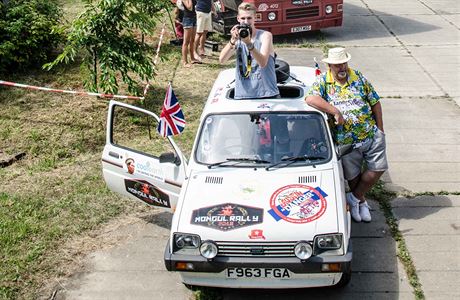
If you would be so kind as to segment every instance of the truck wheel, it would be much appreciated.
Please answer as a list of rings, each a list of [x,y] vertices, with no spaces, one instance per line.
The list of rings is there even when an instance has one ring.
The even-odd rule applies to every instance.
[[[276,59],[275,64],[275,68],[277,83],[280,83],[284,82],[289,79],[290,75],[290,68],[288,63],[287,62],[280,59]]]
[[[350,282],[352,274],[351,272],[351,268],[349,268],[349,270],[343,273],[341,278],[338,283],[334,286],[337,288],[342,288],[344,287]]]

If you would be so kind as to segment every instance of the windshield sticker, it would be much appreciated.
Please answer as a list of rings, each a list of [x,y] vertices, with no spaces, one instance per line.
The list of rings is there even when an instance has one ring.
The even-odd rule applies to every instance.
[[[265,236],[263,234],[263,230],[258,229],[254,229],[253,231],[252,229],[250,235],[247,236],[251,239],[264,239],[265,241]]]
[[[263,209],[230,203],[227,203],[219,205],[201,208],[193,211],[191,220],[191,224],[199,225],[225,231],[236,229],[244,226],[248,226],[261,223],[263,222]]]
[[[171,207],[169,198],[168,194],[165,193],[156,187],[152,185],[146,181],[142,180],[138,180],[124,179],[126,191],[134,196],[150,205],[169,208]]]
[[[275,191],[271,197],[270,202],[271,209],[267,212],[277,221],[282,219],[288,222],[295,223],[307,223],[316,220],[322,216],[326,210],[327,204],[325,197],[329,196],[319,187],[314,188],[306,185],[298,184],[294,184],[292,185],[284,186]]]

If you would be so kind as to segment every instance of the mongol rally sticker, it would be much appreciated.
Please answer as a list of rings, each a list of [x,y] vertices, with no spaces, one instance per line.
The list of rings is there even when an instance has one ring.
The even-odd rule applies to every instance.
[[[288,185],[280,188],[273,193],[270,200],[271,209],[267,212],[277,221],[282,219],[288,222],[295,223],[307,223],[316,220],[322,216],[326,210],[327,204],[325,197],[329,196],[319,187],[314,188],[306,185],[298,184],[291,185]]]
[[[142,180],[137,180],[125,179],[125,185],[126,191],[134,196],[150,205],[169,208],[171,207],[169,198],[168,194],[165,193],[156,187],[152,185],[146,181]]]
[[[226,203],[197,209],[192,212],[191,224],[199,225],[217,229],[222,231],[226,231],[246,226],[262,223],[263,221],[263,209],[230,203]]]

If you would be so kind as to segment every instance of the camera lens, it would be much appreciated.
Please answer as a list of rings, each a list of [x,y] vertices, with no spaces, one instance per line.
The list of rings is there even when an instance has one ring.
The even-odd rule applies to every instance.
[[[248,29],[244,28],[243,28],[239,30],[239,34],[241,38],[246,38],[249,34],[249,33]]]

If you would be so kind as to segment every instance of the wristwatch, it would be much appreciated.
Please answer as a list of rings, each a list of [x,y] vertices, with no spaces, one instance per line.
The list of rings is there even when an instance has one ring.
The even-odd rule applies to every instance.
[[[247,45],[248,50],[251,51],[254,49],[254,43],[251,43]]]

